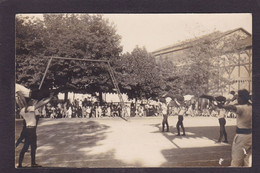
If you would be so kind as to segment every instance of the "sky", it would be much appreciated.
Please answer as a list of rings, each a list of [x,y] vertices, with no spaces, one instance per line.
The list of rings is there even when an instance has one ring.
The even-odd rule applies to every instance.
[[[141,47],[145,47],[148,52],[151,52],[170,45],[183,41],[197,37],[217,31],[225,32],[226,31],[242,27],[250,33],[252,34],[252,17],[250,13],[238,13],[200,14],[191,14],[187,13],[185,14],[103,14],[110,22],[115,24],[117,30],[117,34],[122,35],[121,44],[123,47],[123,53],[127,52],[131,52],[136,46]],[[34,14],[30,14],[40,18],[41,18],[41,14],[36,15]]]
[[[189,39],[197,37],[217,31],[225,32],[226,31],[242,27],[250,33],[252,34],[252,18],[251,14],[247,13],[240,13],[232,14],[227,14],[105,14],[104,17],[109,19],[109,21],[114,23],[117,29],[117,33],[122,36],[121,43],[123,47],[123,52],[131,52],[138,44],[138,47],[145,47],[148,52],[151,52],[164,47]]]

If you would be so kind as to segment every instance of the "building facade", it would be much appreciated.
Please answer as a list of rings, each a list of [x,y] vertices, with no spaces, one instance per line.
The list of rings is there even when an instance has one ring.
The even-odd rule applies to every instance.
[[[226,95],[231,91],[237,91],[241,89],[247,89],[252,94],[252,35],[242,28],[237,29],[224,32],[215,32],[202,37],[191,40],[187,40],[183,42],[165,47],[157,50],[152,53],[158,63],[163,59],[167,59],[173,62],[176,67],[181,68],[186,66],[190,64],[184,60],[190,52],[191,48],[197,45],[201,42],[206,39],[215,44],[216,49],[218,49],[218,53],[214,57],[214,65],[218,70],[219,76],[219,80],[217,90],[212,91],[216,94]],[[224,82],[223,79],[224,78],[228,81],[228,85],[220,85]],[[209,85],[215,85],[209,81]],[[231,45],[233,46],[226,46]]]

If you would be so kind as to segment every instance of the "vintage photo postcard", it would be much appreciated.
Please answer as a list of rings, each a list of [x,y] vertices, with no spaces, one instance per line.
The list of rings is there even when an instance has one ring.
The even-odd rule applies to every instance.
[[[252,106],[253,102],[252,69],[252,13],[165,13],[161,14],[151,13],[135,14],[107,13],[18,13],[15,16],[15,142],[15,169],[62,168],[184,168],[198,167],[203,168],[252,167]]]

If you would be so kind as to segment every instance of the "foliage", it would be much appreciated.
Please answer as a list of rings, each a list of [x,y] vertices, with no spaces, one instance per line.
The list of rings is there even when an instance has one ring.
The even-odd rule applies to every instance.
[[[26,18],[20,16],[16,18],[16,60],[17,82],[23,83],[27,86],[39,85],[48,61],[49,60],[43,56],[53,56],[75,58],[86,59],[104,59],[114,61],[119,58],[122,48],[120,45],[120,36],[116,34],[115,27],[106,20],[100,15],[72,14],[45,14],[43,16],[44,20],[34,20],[30,18]],[[46,77],[44,84],[51,88],[63,86],[67,83],[71,83],[77,86],[76,92],[88,92],[92,93],[98,91],[106,91],[111,90],[112,84],[105,64],[79,61],[59,60],[52,60],[52,62]]]
[[[235,36],[232,37],[214,40],[211,38],[206,38],[202,39],[198,42],[190,47],[185,57],[183,57],[185,65],[177,67],[177,74],[180,78],[179,87],[177,88],[182,88],[184,92],[183,94],[193,94],[198,96],[204,93],[213,92],[217,92],[219,88],[226,86],[230,83],[227,79],[223,77],[220,73],[221,56],[224,54],[228,54],[228,52],[233,52],[238,51],[235,44],[239,38]],[[229,59],[228,61],[231,62],[235,60]]]
[[[165,62],[159,66],[156,63],[155,59],[152,55],[147,52],[145,48],[136,47],[131,53],[127,53],[123,54],[121,58],[118,62],[116,68],[116,76],[120,82],[120,86],[122,91],[127,93],[130,98],[147,99],[149,98],[156,99],[161,96],[162,96],[165,91],[169,91],[173,89],[173,82],[176,78],[173,74],[173,65],[169,61]]]
[[[175,96],[175,95],[179,95],[183,92],[181,86],[179,85],[180,81],[180,77],[176,74],[178,74],[176,70],[177,70],[177,68],[170,59],[163,59],[157,63],[157,67],[159,71],[160,83],[160,95],[166,95],[164,94]]]

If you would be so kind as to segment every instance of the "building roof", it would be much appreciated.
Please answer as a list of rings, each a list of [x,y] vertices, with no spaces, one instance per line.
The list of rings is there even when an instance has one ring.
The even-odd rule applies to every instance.
[[[237,45],[240,46],[245,45],[243,46],[249,47],[247,46],[252,46],[252,38],[251,34],[244,29],[242,28],[236,28],[238,29],[231,30],[224,32],[217,31],[200,37],[183,41],[179,43],[167,46],[159,49],[152,52],[152,54],[156,56],[157,55],[163,54],[171,52],[175,52],[181,50],[187,49],[201,42],[206,39],[208,39],[211,41],[219,40],[220,39],[224,37],[232,34],[236,32],[242,31],[246,36],[247,34],[247,38],[243,40],[240,40]]]

